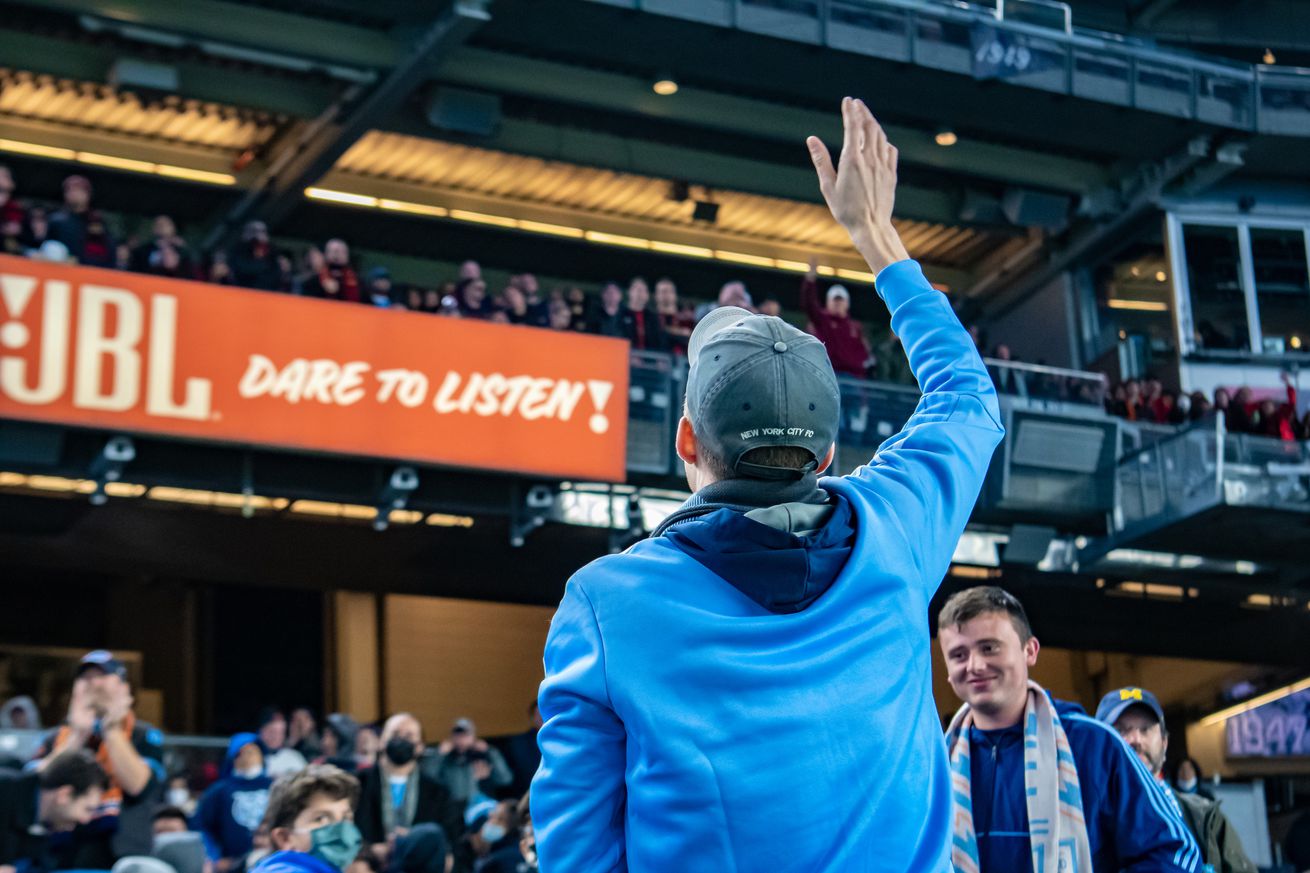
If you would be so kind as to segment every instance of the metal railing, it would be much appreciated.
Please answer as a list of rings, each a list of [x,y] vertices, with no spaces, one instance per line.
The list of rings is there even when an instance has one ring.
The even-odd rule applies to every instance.
[[[1060,3],[1042,0],[1052,11],[1051,16],[1014,15],[1014,0],[987,5],[935,0],[593,0],[600,2],[893,60],[966,75],[999,78],[1018,85],[1250,131],[1310,136],[1310,70],[1257,66],[1157,46],[1142,39],[1071,27]]]
[[[1153,528],[1221,504],[1310,512],[1310,442],[1293,442],[1265,436],[1226,433],[1222,417],[1218,417],[1155,442],[1123,457],[1116,471],[1116,501],[1112,527],[1115,533]]]
[[[983,358],[1000,394],[1045,401],[1103,407],[1108,389],[1108,381],[1104,374],[991,358]]]

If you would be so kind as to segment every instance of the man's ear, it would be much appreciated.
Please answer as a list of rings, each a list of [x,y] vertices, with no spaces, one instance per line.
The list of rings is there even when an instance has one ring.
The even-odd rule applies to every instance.
[[[819,474],[823,474],[831,465],[835,458],[835,442],[829,448],[825,456],[822,458],[816,471]]]
[[[1040,648],[1040,643],[1035,636],[1030,638],[1024,646],[1026,664],[1030,667],[1035,666]]]
[[[270,840],[275,850],[280,851],[285,851],[292,848],[292,838],[291,829],[286,827],[277,827],[270,830],[269,834]]]
[[[698,442],[690,420],[686,416],[682,416],[678,424],[675,445],[678,457],[688,465],[695,466],[698,460]]]

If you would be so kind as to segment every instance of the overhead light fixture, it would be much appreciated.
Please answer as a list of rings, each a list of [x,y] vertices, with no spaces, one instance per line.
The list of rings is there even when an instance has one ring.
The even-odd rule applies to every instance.
[[[0,151],[12,153],[75,162],[131,172],[155,175],[219,185],[230,186],[236,184],[236,177],[230,174],[157,163],[129,158],[0,138]]]
[[[1167,311],[1168,305],[1163,302],[1131,299],[1115,298],[1107,301],[1108,307],[1112,309],[1127,310],[1162,312]]]
[[[688,257],[710,259],[789,272],[806,272],[810,267],[806,263],[760,255],[618,234],[512,217],[382,198],[352,192],[308,186],[303,193],[310,199],[355,206],[361,206],[487,225],[546,235],[583,239],[593,243],[646,250]],[[873,283],[874,274],[858,270],[838,269],[828,265],[819,265],[816,272],[824,276],[835,276],[856,281]],[[717,218],[718,204],[706,201],[696,201],[697,209],[711,206]]]
[[[661,96],[670,96],[676,94],[679,89],[677,82],[670,76],[661,76],[652,86],[655,93]]]
[[[1266,65],[1272,65],[1276,64],[1276,57],[1270,48],[1266,48],[1262,57],[1262,62]]]
[[[1292,335],[1289,339],[1289,344],[1292,349],[1302,349],[1303,342],[1299,335]]]
[[[1160,283],[1164,283],[1167,279],[1167,275],[1165,271],[1162,270],[1155,273],[1155,277],[1156,281]]]
[[[948,127],[941,127],[935,135],[935,141],[939,146],[946,147],[954,146],[958,141],[958,137],[954,130]]]

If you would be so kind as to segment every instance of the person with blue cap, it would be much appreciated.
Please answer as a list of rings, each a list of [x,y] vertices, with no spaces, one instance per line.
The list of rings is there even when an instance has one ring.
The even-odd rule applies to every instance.
[[[217,873],[224,873],[239,866],[241,859],[251,851],[253,836],[264,816],[273,779],[266,773],[263,751],[256,733],[237,733],[231,738],[219,780],[209,787],[201,798],[195,814],[195,825],[205,837],[206,848]]]
[[[37,760],[27,766],[41,771],[62,753],[83,748],[92,754],[108,776],[109,784],[91,821],[77,827],[61,853],[65,867],[106,870],[123,856],[148,854],[153,840],[152,812],[162,796],[166,773],[163,766],[162,732],[136,717],[126,663],[107,650],[95,650],[82,657],[76,668],[66,721],[44,743]]]
[[[1156,696],[1149,690],[1134,685],[1108,692],[1101,700],[1096,713],[1097,720],[1113,727],[1163,788],[1169,790],[1163,774],[1169,738],[1164,712]],[[1218,802],[1197,795],[1173,790],[1170,795],[1188,829],[1200,847],[1205,865],[1215,873],[1256,873],[1256,866],[1245,853],[1238,834],[1220,808]]]
[[[585,566],[570,579],[548,635],[539,698],[541,764],[531,790],[531,816],[542,871],[712,871],[949,873],[950,785],[932,688],[927,607],[947,569],[1003,430],[995,395],[984,366],[945,296],[932,288],[901,242],[891,220],[898,154],[862,102],[843,100],[844,144],[836,168],[821,140],[807,140],[824,198],[869,265],[924,394],[902,432],[888,439],[868,464],[843,477],[818,478],[832,463],[840,410],[837,379],[823,343],[782,320],[725,305],[707,314],[690,337],[686,408],[675,438],[693,496],[644,542]]]

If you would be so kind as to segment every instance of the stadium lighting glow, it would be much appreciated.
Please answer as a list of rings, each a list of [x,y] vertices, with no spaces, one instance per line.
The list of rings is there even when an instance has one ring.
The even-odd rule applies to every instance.
[[[306,197],[317,200],[354,206],[360,206],[488,225],[542,234],[585,240],[593,243],[640,249],[681,256],[718,260],[750,266],[793,272],[807,272],[810,266],[804,262],[728,250],[716,250],[707,247],[649,239],[513,217],[383,198],[334,189],[310,187],[303,190]],[[857,270],[840,269],[821,264],[817,269],[818,274],[872,284],[875,278],[873,273]]]
[[[473,223],[477,223],[510,228],[518,227],[518,221],[512,218],[452,208],[449,212],[450,217],[454,219]]]
[[[89,152],[78,152],[78,160],[83,163],[117,169],[143,173],[153,173],[156,165],[149,162],[112,156]]]
[[[445,217],[449,214],[446,208],[417,203],[382,198],[378,200],[377,206],[382,209],[413,214],[435,217]]]
[[[658,80],[652,86],[655,93],[661,96],[671,96],[677,93],[679,89],[677,82],[670,78],[665,77]]]
[[[1156,272],[1155,277],[1156,281],[1162,283],[1167,280],[1167,274],[1162,270]]]
[[[1109,308],[1123,310],[1149,311],[1160,312],[1167,311],[1168,305],[1164,302],[1129,299],[1110,299],[1108,303]]]
[[[647,249],[651,248],[651,241],[647,239],[623,235],[594,231],[585,231],[585,237],[588,241],[605,244],[634,248]]]
[[[958,136],[951,128],[942,128],[936,134],[934,139],[939,146],[946,147],[954,146],[958,141]]]
[[[712,258],[714,254],[713,250],[709,248],[682,244],[657,241],[651,241],[651,249],[663,253],[702,258]]]
[[[716,250],[715,257],[720,260],[752,266],[775,267],[775,262],[773,258],[766,257],[732,251]]]
[[[308,187],[304,193],[308,198],[351,205],[366,206],[379,206],[378,198],[359,194],[315,187]]]
[[[838,269],[835,274],[841,278],[873,284],[876,278],[875,274],[870,272],[844,269]]]
[[[1210,726],[1244,713],[1263,705],[1283,698],[1310,687],[1310,677],[1297,682],[1255,697],[1247,701],[1219,711],[1207,717],[1199,723],[1203,726]]]
[[[584,238],[584,229],[574,227],[529,220],[521,219],[517,222],[519,229],[530,232],[573,238]]]
[[[1292,349],[1301,349],[1303,343],[1301,338],[1297,335],[1292,335],[1289,339],[1289,344]]]
[[[233,175],[135,159],[0,138],[0,151],[52,159],[70,161],[124,171],[158,175],[167,177],[227,186],[235,185],[237,180]]]

